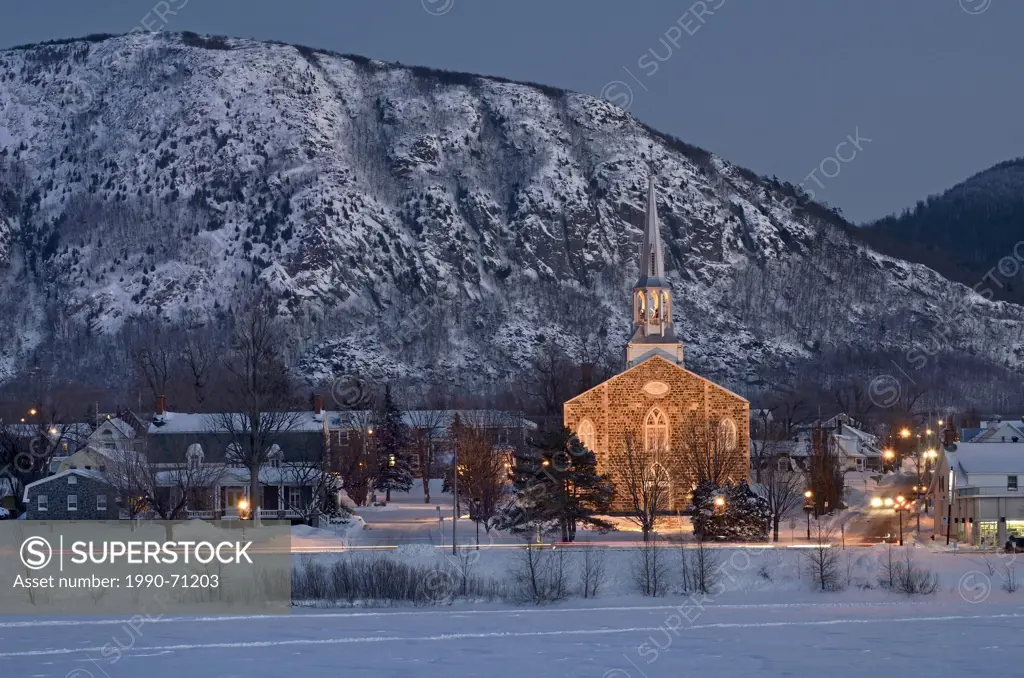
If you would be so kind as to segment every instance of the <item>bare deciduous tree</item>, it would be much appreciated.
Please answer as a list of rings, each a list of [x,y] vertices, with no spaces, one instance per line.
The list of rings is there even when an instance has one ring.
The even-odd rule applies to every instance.
[[[780,523],[783,519],[798,508],[803,505],[804,498],[805,480],[804,475],[789,468],[780,468],[779,461],[786,457],[776,457],[769,460],[768,464],[763,473],[763,481],[761,485],[761,493],[767,502],[772,524],[773,541],[778,542]]]
[[[628,502],[627,517],[641,529],[644,542],[648,541],[652,532],[656,529],[662,512],[668,509],[671,487],[666,481],[661,467],[657,463],[657,456],[654,451],[645,447],[631,431],[625,435],[624,448],[624,462],[622,476],[622,486]]]
[[[419,464],[419,469],[424,490],[424,503],[429,504],[431,500],[429,484],[435,470],[436,455],[439,438],[443,436],[444,430],[443,424],[445,413],[437,408],[428,410],[413,410],[409,412],[411,434]]]
[[[280,355],[280,349],[285,343],[284,335],[271,314],[269,304],[258,298],[253,300],[248,310],[236,316],[231,338],[232,353],[224,363],[226,401],[229,411],[208,415],[210,427],[225,439],[227,463],[239,465],[249,470],[250,485],[249,500],[253,515],[257,516],[261,505],[259,473],[268,462],[272,447],[283,442],[283,436],[296,429],[302,414],[291,409],[295,404],[292,384]]]

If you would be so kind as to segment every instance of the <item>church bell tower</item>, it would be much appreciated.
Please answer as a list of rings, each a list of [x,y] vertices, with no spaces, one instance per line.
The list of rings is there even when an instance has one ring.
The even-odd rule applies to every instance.
[[[671,288],[665,278],[663,254],[657,217],[655,181],[653,170],[649,178],[645,227],[639,265],[639,277],[632,290],[633,332],[626,346],[626,365],[627,369],[654,355],[658,355],[683,367],[684,349],[675,334],[672,319],[673,302]]]

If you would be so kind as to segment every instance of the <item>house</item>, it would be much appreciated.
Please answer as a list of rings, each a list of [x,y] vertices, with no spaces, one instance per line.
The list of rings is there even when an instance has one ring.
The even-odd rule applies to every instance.
[[[684,368],[684,348],[675,333],[673,319],[673,292],[666,275],[657,214],[655,182],[652,171],[648,184],[645,224],[639,264],[639,276],[631,294],[633,331],[625,346],[624,371],[565,402],[563,410],[564,425],[575,433],[584,446],[596,453],[598,471],[609,476],[621,488],[613,504],[613,511],[628,511],[627,477],[636,476],[636,464],[644,464],[643,474],[666,486],[667,501],[659,509],[672,512],[686,507],[697,476],[696,463],[685,451],[694,446],[714,447],[724,479],[748,481],[750,468],[749,454],[750,410],[748,400]]]
[[[961,434],[963,442],[978,443],[1019,443],[1024,444],[1024,418],[1016,421],[1011,420],[1005,421],[1001,419],[982,421],[979,429],[964,429]]]
[[[778,470],[807,471],[813,451],[815,436],[820,434],[836,453],[845,472],[881,471],[883,462],[883,451],[878,437],[865,431],[863,425],[842,412],[829,419],[817,422],[805,430],[800,431],[790,439],[768,442],[770,449],[766,456],[776,463]],[[771,420],[762,415],[752,430],[751,445],[765,444],[759,436],[765,435],[759,428]],[[752,464],[757,462],[752,449]]]
[[[28,484],[25,488],[23,500],[26,506],[27,520],[117,520],[120,514],[116,491],[105,475],[96,470],[70,469]]]
[[[852,425],[848,420],[838,420],[830,433],[832,443],[846,471],[882,471],[883,452],[878,437]]]
[[[155,471],[154,477],[168,504],[177,504],[186,493],[185,509],[188,516],[212,519],[237,517],[253,504],[250,497],[251,476],[240,441],[247,417],[240,413],[183,413],[167,411],[165,399],[161,396],[147,431],[146,454],[147,464]],[[271,519],[300,519],[313,500],[314,490],[323,480],[320,474],[328,472],[328,412],[324,410],[322,397],[314,395],[312,409],[307,411],[265,414],[264,428],[277,431],[267,437],[266,464],[259,470],[260,498],[260,517]]]
[[[955,443],[945,446],[934,474],[931,491],[935,499],[935,539],[948,537],[954,541],[990,548],[1002,546],[1010,536],[1024,536],[1024,497],[1019,486],[1024,479],[1024,446],[1019,443],[985,442]]]

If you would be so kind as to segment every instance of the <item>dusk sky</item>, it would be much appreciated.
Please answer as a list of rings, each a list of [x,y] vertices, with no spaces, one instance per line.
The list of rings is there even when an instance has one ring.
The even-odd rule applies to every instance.
[[[101,32],[122,33],[138,27],[280,40],[391,61],[533,81],[609,98],[651,125],[757,172],[804,185],[857,223],[895,212],[1000,161],[1024,155],[1020,69],[1024,55],[1024,2],[1005,0],[709,0],[705,2],[656,0],[345,0],[113,0],[31,0],[6,13],[0,25],[0,47]],[[828,160],[848,135],[862,140],[839,149],[844,161]]]

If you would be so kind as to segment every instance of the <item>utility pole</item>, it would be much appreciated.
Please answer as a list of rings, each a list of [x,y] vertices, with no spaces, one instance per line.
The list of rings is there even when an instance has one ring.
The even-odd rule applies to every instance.
[[[459,504],[458,497],[458,436],[456,434],[454,444],[453,475],[453,504],[452,551],[453,555],[457,555],[457,540],[456,531],[458,515],[458,508]]]

